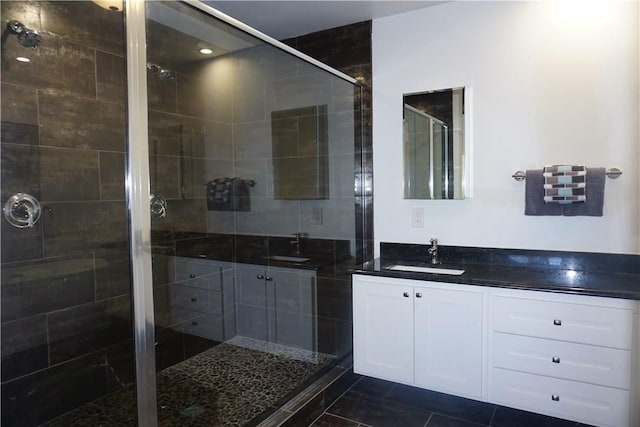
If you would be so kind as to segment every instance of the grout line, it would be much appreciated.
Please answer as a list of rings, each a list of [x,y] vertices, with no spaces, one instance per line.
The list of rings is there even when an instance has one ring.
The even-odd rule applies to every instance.
[[[431,412],[431,413],[424,426],[425,427],[427,427],[432,418],[434,414],[434,412]]]
[[[495,416],[497,409],[497,405],[494,405],[494,409],[493,410],[492,415],[489,422],[489,426],[491,426],[495,417]]]

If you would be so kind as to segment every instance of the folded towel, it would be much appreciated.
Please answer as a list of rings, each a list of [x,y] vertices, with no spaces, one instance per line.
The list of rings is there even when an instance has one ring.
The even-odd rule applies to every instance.
[[[207,183],[207,208],[211,211],[250,211],[250,198],[249,183],[241,178],[236,178],[225,177],[212,180]]]
[[[606,179],[606,168],[587,168],[586,202],[563,205],[563,216],[603,216],[603,210],[605,183]]]
[[[570,204],[586,201],[586,195],[585,191],[587,175],[587,170],[585,166],[565,165],[556,165],[552,166],[545,166],[542,174],[544,178],[544,203]]]
[[[545,191],[543,187],[544,179],[542,170],[527,170],[525,173],[525,215],[532,216],[561,216],[563,206],[557,203],[545,203],[544,200]]]

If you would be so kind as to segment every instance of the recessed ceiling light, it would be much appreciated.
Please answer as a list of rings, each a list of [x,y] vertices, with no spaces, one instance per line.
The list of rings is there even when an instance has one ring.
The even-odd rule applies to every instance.
[[[203,54],[208,55],[213,53],[213,50],[212,50],[208,48],[203,48],[198,51]]]
[[[20,62],[24,62],[25,63],[30,62],[30,59],[29,58],[20,56],[21,57],[16,57],[16,60]]]

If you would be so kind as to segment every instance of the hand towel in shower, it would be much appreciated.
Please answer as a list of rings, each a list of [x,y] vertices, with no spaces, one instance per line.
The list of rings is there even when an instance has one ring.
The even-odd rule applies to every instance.
[[[585,203],[576,203],[568,204],[563,206],[563,216],[592,216],[603,217],[603,211],[604,195],[606,176],[606,172],[605,168],[587,168],[586,183],[586,199]]]
[[[525,215],[532,216],[561,216],[563,206],[557,203],[545,203],[544,199],[545,195],[543,171],[540,169],[536,170],[527,170],[525,173]]]

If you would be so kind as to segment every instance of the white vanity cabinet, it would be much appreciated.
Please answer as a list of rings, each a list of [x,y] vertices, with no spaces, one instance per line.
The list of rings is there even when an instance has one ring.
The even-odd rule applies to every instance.
[[[452,394],[478,399],[482,398],[483,346],[484,336],[483,327],[484,305],[486,290],[479,287],[359,275],[353,275],[354,336],[354,372]]]
[[[630,426],[634,333],[634,308],[638,304],[628,300],[536,292],[494,289],[490,301],[491,358],[489,397],[495,403],[600,426]]]
[[[238,335],[313,351],[317,349],[316,271],[312,270],[237,263],[237,281]]]

